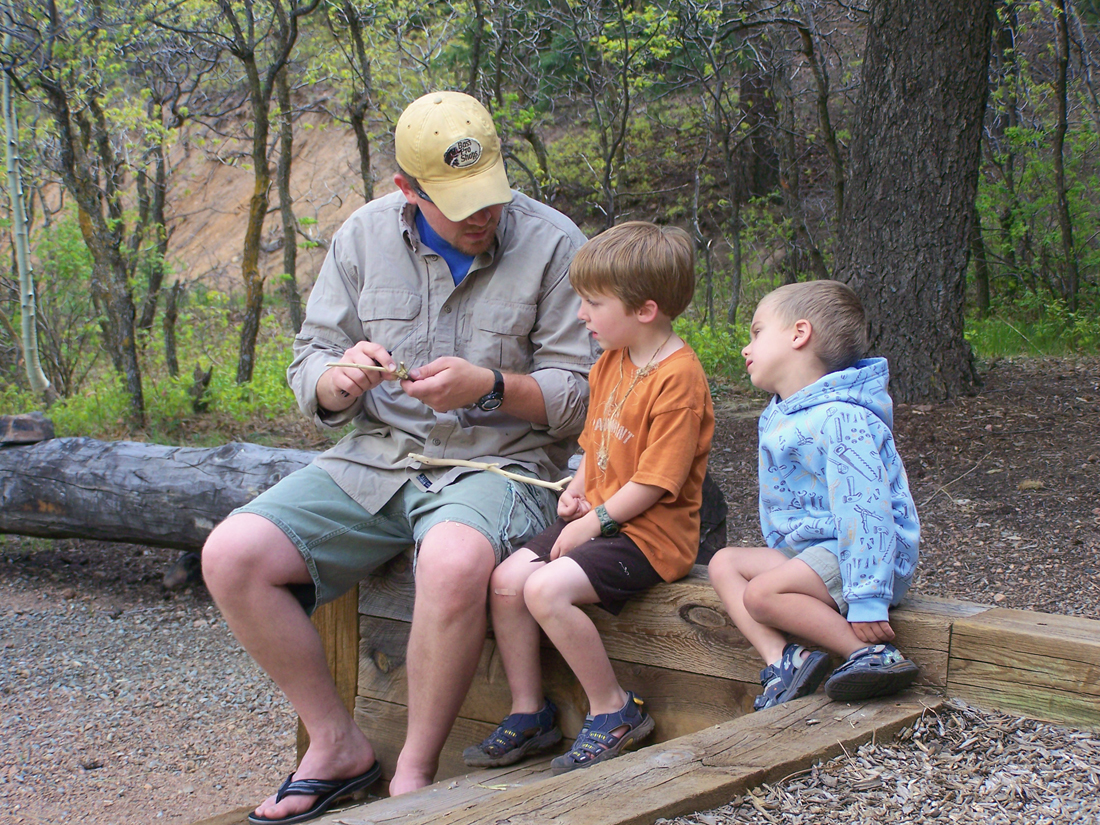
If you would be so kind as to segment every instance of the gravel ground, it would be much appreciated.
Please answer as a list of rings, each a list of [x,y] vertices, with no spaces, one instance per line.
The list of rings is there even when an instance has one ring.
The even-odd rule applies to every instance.
[[[90,823],[193,822],[263,799],[292,767],[296,718],[273,684],[240,649],[202,587],[167,597],[157,584],[177,553],[135,547],[8,539],[0,547],[0,785],[0,823]],[[97,561],[124,556],[129,575],[112,582],[95,576]]]

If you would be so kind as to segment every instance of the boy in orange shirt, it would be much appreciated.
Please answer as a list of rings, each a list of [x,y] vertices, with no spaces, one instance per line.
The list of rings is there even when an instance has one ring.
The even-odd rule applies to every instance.
[[[692,569],[698,550],[702,485],[714,429],[714,413],[706,377],[694,351],[673,332],[671,321],[688,307],[694,293],[694,259],[691,239],[682,229],[632,222],[613,227],[583,246],[571,264],[570,281],[583,300],[579,316],[604,351],[590,374],[591,393],[587,421],[579,442],[585,453],[577,473],[559,498],[557,522],[498,566],[491,579],[490,606],[494,632],[512,695],[512,712],[487,740],[464,750],[466,765],[481,767],[506,765],[555,745],[561,738],[554,705],[543,695],[539,651],[540,625],[568,663],[586,692],[591,712],[571,750],[551,762],[554,774],[585,767],[615,756],[653,731],[654,723],[638,697],[620,687],[595,625],[579,606],[594,603],[617,615],[626,601],[661,582],[678,580]]]

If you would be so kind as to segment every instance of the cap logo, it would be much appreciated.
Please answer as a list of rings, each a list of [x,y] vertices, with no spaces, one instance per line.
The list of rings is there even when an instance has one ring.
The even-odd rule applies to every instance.
[[[482,155],[482,147],[479,141],[473,138],[463,138],[450,145],[444,153],[444,163],[452,168],[461,169],[472,166],[478,162]]]

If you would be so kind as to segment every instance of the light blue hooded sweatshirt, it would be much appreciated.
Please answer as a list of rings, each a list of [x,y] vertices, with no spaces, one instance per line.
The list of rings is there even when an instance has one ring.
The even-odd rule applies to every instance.
[[[885,358],[864,359],[847,369],[830,373],[784,400],[774,396],[759,420],[760,519],[766,543],[792,557],[812,546],[823,546],[838,556],[849,622],[886,621],[889,607],[898,604],[910,586],[918,558],[919,524],[907,477],[892,436],[892,402],[887,390],[889,371]]]

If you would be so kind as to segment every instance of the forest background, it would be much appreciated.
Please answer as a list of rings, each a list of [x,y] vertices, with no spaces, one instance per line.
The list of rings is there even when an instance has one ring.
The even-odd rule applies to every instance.
[[[493,112],[514,186],[568,214],[590,235],[628,218],[680,224],[696,238],[699,279],[696,301],[677,327],[699,352],[716,387],[744,380],[739,353],[756,300],[779,283],[831,276],[854,284],[868,306],[875,351],[891,358],[894,397],[906,401],[940,401],[970,391],[980,381],[974,355],[1095,351],[1100,343],[1097,63],[1100,5],[1096,0],[1038,0],[725,2],[721,0],[481,0],[411,3],[406,0],[5,0],[0,6],[7,172],[1,213],[11,265],[0,277],[0,414],[47,408],[60,434],[218,444],[229,435],[262,441],[297,414],[284,377],[304,301],[332,232],[356,206],[392,188],[392,126],[405,104],[426,91],[448,88],[475,94]]]

